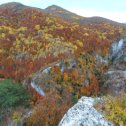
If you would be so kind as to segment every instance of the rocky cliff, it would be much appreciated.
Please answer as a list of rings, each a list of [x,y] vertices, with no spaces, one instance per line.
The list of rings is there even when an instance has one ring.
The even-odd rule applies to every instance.
[[[126,39],[122,39],[118,42],[116,42],[112,44],[111,52],[110,56],[110,60],[111,64],[109,67],[108,71],[105,73],[104,80],[103,90],[108,92],[106,92],[106,93],[114,95],[120,95],[121,93],[125,93],[126,91]]]

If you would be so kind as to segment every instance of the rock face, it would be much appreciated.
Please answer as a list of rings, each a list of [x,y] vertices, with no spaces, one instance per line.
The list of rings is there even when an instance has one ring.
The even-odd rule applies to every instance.
[[[112,48],[110,56],[111,63],[112,62],[108,70],[105,74],[105,77],[104,75],[105,82],[103,86],[103,90],[106,90],[106,93],[109,94],[116,96],[121,94],[122,93],[126,92],[126,39],[122,39],[118,42],[116,42],[112,44]]]
[[[113,43],[112,45],[111,52],[110,56],[111,58],[116,57],[116,56],[122,48],[124,43],[124,40],[122,38],[121,40]]]
[[[39,95],[40,93],[41,96],[45,96],[45,94],[43,90],[40,86],[36,84],[34,80],[31,82],[31,85],[34,90],[35,88],[36,93],[37,91]]]
[[[68,111],[64,116],[59,124],[59,126],[113,126],[113,124],[112,123],[105,120],[103,115],[94,108],[93,105],[95,105],[95,103],[96,103],[101,99],[99,98],[98,98],[94,99],[96,98],[86,97],[82,97],[78,102],[78,103],[73,106],[73,107],[68,110]]]
[[[107,94],[110,94],[116,96],[121,95],[121,94],[126,92],[126,71],[116,70],[112,71],[108,71],[105,76],[107,80],[106,80],[104,84],[104,88],[102,89],[105,89]]]

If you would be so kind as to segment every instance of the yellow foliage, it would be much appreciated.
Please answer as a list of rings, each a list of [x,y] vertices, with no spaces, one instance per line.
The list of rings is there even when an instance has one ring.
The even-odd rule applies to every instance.
[[[68,80],[68,73],[65,72],[63,77],[65,82],[66,81]]]
[[[103,106],[105,112],[106,118],[114,123],[116,124],[114,125],[121,126],[125,126],[126,124],[126,94],[124,94],[122,95],[117,97],[109,96],[108,97],[103,100],[105,100],[105,104]]]
[[[2,33],[1,36],[3,39],[5,37],[5,33]]]
[[[89,34],[87,33],[85,33],[84,36],[89,36]]]
[[[23,27],[23,26],[19,28],[18,27],[17,31],[26,31],[27,29],[27,27]]]
[[[35,25],[35,29],[38,30],[40,30],[40,25]]]
[[[83,42],[82,42],[78,40],[77,39],[77,44],[79,47],[83,47]]]
[[[12,116],[12,119],[15,121],[19,121],[20,119],[19,113],[18,112],[14,112]]]

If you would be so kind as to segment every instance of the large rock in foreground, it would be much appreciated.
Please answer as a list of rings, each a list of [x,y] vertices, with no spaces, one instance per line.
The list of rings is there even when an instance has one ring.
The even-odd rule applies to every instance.
[[[59,124],[59,126],[113,126],[113,124],[105,120],[103,115],[99,112],[93,107],[95,104],[96,103],[100,100],[99,98],[83,97],[78,101],[78,103],[73,106],[73,107],[68,110],[68,111],[64,116]]]

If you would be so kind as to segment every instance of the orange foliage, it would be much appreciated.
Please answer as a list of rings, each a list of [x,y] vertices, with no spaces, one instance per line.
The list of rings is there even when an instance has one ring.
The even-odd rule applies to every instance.
[[[34,73],[38,71],[43,67],[50,63],[63,60],[64,59],[68,59],[73,58],[77,61],[81,54],[83,54],[84,58],[80,59],[80,63],[77,64],[77,68],[73,68],[67,72],[61,73],[60,67],[55,67],[53,70],[52,78],[54,77],[53,81],[57,83],[59,87],[62,85],[69,86],[70,90],[78,92],[82,86],[81,92],[85,92],[84,82],[83,75],[86,79],[86,72],[90,71],[93,75],[95,73],[94,70],[96,68],[103,73],[105,69],[105,67],[96,64],[96,55],[90,55],[91,52],[98,55],[103,56],[108,56],[109,50],[110,45],[111,46],[112,42],[121,37],[125,34],[125,30],[122,26],[118,25],[114,25],[106,22],[104,22],[97,24],[81,25],[77,23],[67,21],[57,17],[53,16],[32,8],[25,8],[21,11],[17,12],[10,8],[0,9],[0,75],[6,78],[13,78],[17,80],[21,81],[32,75]],[[89,78],[91,82],[90,85],[86,87],[88,94],[97,94],[98,90],[98,82],[95,76]]]
[[[73,69],[71,75],[73,80],[77,80],[79,78],[79,74],[77,69]]]
[[[57,126],[59,122],[63,116],[69,108],[71,105],[71,100],[68,98],[69,94],[68,97],[66,93],[66,97],[62,98],[57,94],[55,93],[57,92],[53,92],[48,94],[47,94],[45,98],[44,96],[44,99],[37,104],[33,109],[32,113],[29,118],[27,124],[29,126]]]
[[[64,72],[63,77],[64,81],[68,81],[68,77],[69,79],[68,74],[67,72],[66,72]]]
[[[91,75],[90,80],[91,80],[90,84],[89,84],[85,86],[80,89],[80,93],[83,95],[89,96],[92,95],[97,95],[99,91],[99,85],[98,81],[94,75]]]

